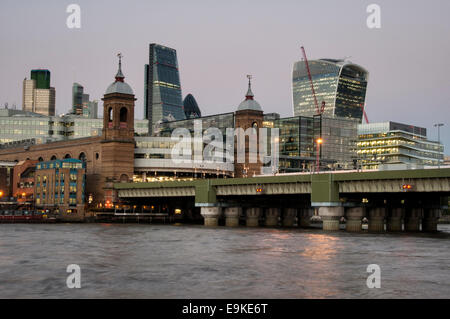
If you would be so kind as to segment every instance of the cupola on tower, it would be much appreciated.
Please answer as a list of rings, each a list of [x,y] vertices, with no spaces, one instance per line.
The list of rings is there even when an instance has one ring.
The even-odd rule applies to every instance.
[[[127,182],[132,180],[134,169],[134,149],[135,145],[134,138],[134,111],[135,99],[133,91],[129,85],[124,82],[124,76],[122,72],[121,65],[122,55],[118,53],[119,61],[119,68],[114,81],[107,89],[103,98],[104,104],[102,150],[102,177],[107,183],[105,190],[105,197],[113,203],[116,199],[116,195],[111,186],[107,182]]]
[[[121,69],[121,62],[122,56],[119,52],[119,68],[115,77],[115,81],[108,87],[102,100],[104,101],[103,124],[103,136],[105,140],[132,140],[134,137],[134,109],[135,99],[133,91],[129,85],[124,82],[124,76]]]
[[[248,90],[244,101],[240,103],[239,107],[235,113],[235,128],[242,128],[244,132],[251,128],[255,131],[252,132],[257,135],[257,147],[259,144],[259,128],[262,128],[263,118],[263,111],[259,103],[254,99],[254,95],[251,88],[251,82],[252,76],[247,74],[248,82]],[[241,139],[237,139],[235,146],[235,177],[250,177],[261,173],[262,163],[259,157],[258,151],[256,149],[256,154],[250,154],[251,150],[250,144],[249,142],[251,137],[245,136]],[[241,143],[244,143],[245,151],[245,163],[238,163],[237,148],[242,147]],[[256,163],[252,163],[250,159],[251,155],[256,155]]]

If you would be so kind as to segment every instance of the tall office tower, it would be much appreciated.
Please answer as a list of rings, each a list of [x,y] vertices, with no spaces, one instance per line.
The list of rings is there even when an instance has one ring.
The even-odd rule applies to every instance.
[[[144,105],[145,119],[149,119],[149,134],[153,132],[155,124],[159,121],[164,120],[182,120],[186,118],[183,108],[182,95],[178,67],[176,50],[153,43],[154,44],[150,44],[149,63],[145,65]]]
[[[23,84],[23,105],[22,109],[25,111],[33,112],[49,116],[55,116],[55,89],[52,87],[50,87],[50,70],[42,70],[31,70],[31,80],[24,79]]]
[[[72,114],[78,115],[89,118],[97,118],[98,114],[98,101],[89,101],[89,94],[84,94],[84,88],[81,84],[77,83],[73,83],[72,92]]]
[[[35,80],[28,80],[25,78],[23,82],[23,104],[22,109],[23,111],[34,112],[34,94],[36,82]]]
[[[77,115],[81,115],[83,112],[83,103],[84,87],[78,83],[73,83],[72,90],[72,113]]]
[[[98,117],[98,102],[97,100],[91,101],[87,100],[86,102],[83,102],[83,117],[93,119],[97,119]]]
[[[363,67],[344,60],[321,59],[308,61],[318,104],[319,104],[319,110],[325,101],[324,117],[352,118],[362,122],[368,78],[368,72]],[[312,116],[317,114],[317,109],[314,99],[306,65],[304,61],[299,61],[294,63],[292,79],[293,79],[292,85],[294,116]]]
[[[48,116],[54,116],[55,114],[55,88],[51,87],[48,89],[35,89],[35,94],[34,96],[35,100],[34,105],[35,111],[33,112],[40,114]]]

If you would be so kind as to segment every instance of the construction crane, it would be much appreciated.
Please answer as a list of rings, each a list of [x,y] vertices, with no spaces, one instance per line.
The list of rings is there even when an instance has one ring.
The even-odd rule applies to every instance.
[[[363,112],[364,118],[366,122],[366,124],[369,124],[369,120],[367,115],[365,111],[365,104],[363,103],[362,102],[361,107]]]
[[[322,102],[322,105],[320,110],[319,107],[316,95],[312,78],[310,70],[308,61],[304,47],[302,45],[301,49],[307,72],[311,87],[312,95],[313,95],[314,101],[316,107],[317,115],[319,115],[323,113],[325,106],[325,101]]]

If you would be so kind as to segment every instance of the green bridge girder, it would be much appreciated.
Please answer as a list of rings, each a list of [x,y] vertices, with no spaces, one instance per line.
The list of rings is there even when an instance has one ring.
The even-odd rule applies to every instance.
[[[411,192],[437,192],[450,194],[450,168],[434,169],[400,170],[399,171],[327,172],[316,174],[286,174],[274,176],[262,176],[246,178],[204,179],[189,181],[176,181],[141,183],[117,183],[113,186],[119,193],[119,197],[126,198],[153,196],[168,197],[188,196],[195,197],[196,206],[213,206],[217,204],[217,190],[224,186],[233,186],[238,189],[247,186],[255,190],[254,194],[245,193],[241,195],[257,195],[256,189],[259,185],[263,188],[278,186],[295,186],[302,185],[306,187],[290,187],[290,194],[302,193],[311,195],[311,202],[318,204],[313,206],[327,205],[332,206],[339,205],[341,190],[346,185],[353,185],[352,188],[360,187],[363,194],[365,188],[367,192],[382,192],[387,191],[383,185],[389,186],[391,193],[402,192],[401,188],[396,186],[400,183],[416,183],[421,186]],[[278,193],[274,192],[268,195],[275,195]]]

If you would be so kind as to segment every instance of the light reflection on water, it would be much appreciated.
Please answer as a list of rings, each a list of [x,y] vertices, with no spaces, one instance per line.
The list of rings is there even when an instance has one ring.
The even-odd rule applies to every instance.
[[[244,228],[231,229],[223,227],[212,229],[198,226],[132,225],[98,224],[81,225],[12,225],[0,224],[0,298],[29,297],[54,298],[98,298],[102,297],[121,298],[330,298],[446,298],[450,292],[450,253],[448,248],[450,241],[450,225],[439,225],[442,232],[434,235],[422,234],[350,234],[345,232],[329,233],[318,230]],[[66,288],[66,267],[70,264],[79,264],[82,270],[82,289],[74,290]],[[382,289],[368,289],[366,285],[367,276],[366,269],[369,264],[379,264],[382,270]]]

